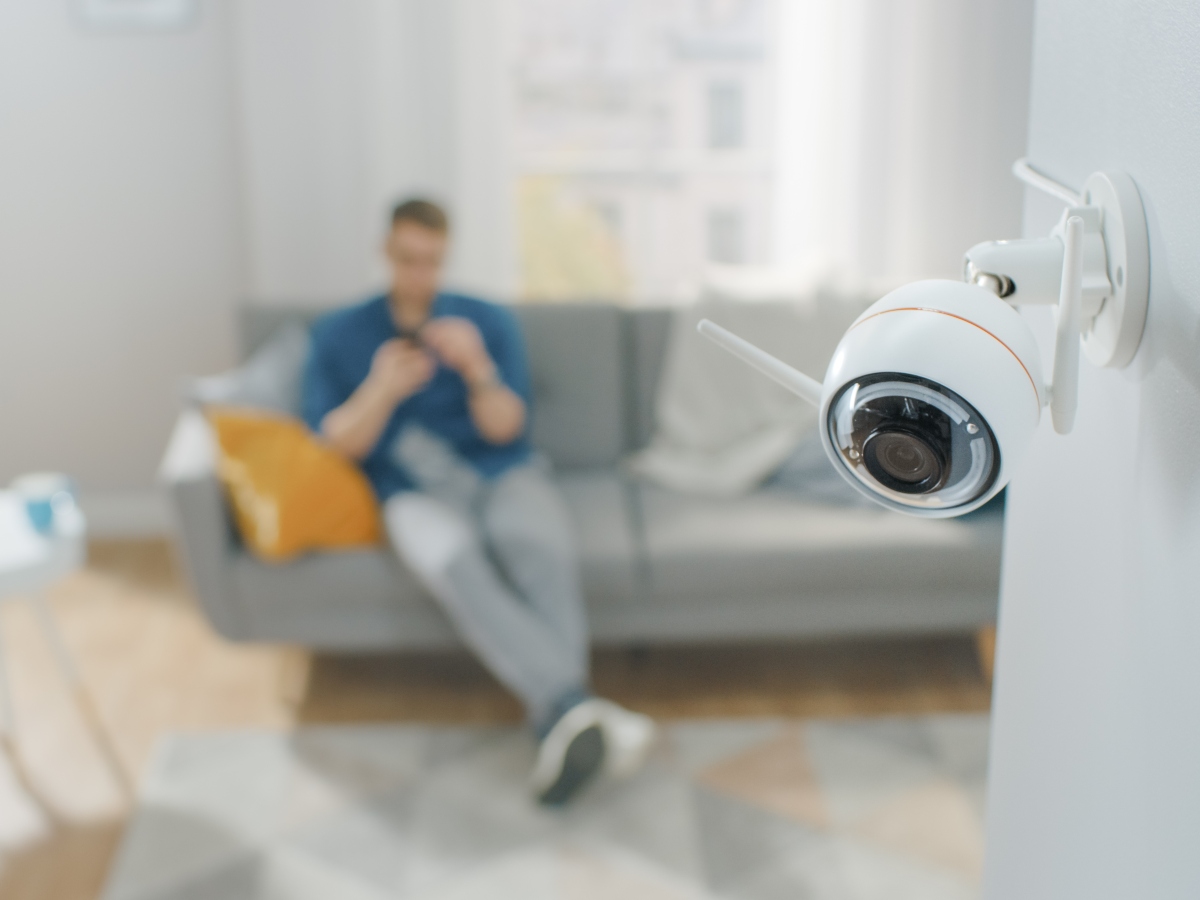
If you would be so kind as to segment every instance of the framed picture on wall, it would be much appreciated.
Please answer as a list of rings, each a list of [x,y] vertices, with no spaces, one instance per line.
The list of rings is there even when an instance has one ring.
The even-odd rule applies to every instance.
[[[75,10],[84,27],[106,30],[177,30],[189,27],[196,21],[198,10],[198,0],[74,0]]]

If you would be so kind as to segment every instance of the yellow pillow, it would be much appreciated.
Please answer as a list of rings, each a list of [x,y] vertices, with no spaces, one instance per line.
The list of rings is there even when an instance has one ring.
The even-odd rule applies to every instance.
[[[367,480],[355,465],[316,439],[300,420],[248,410],[211,408],[206,412],[218,445],[218,474],[228,493],[238,528],[247,546],[263,560],[281,561],[310,550],[358,547],[379,543],[381,533],[378,504]]]

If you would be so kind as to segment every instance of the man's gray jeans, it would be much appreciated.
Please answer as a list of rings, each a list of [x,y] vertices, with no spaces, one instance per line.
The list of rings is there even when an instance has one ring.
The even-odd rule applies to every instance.
[[[496,677],[523,700],[531,722],[538,728],[551,719],[564,698],[583,693],[588,678],[587,628],[571,522],[564,504],[539,461],[515,467],[493,480],[483,479],[444,444],[426,432],[408,428],[396,443],[393,453],[422,489],[393,495],[384,505],[384,518],[389,538],[397,553],[438,600],[465,641]]]

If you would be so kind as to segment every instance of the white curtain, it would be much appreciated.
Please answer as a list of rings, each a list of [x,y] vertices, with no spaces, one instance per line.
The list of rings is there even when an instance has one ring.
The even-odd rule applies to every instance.
[[[238,97],[245,223],[246,281],[255,302],[344,302],[379,286],[383,275],[378,251],[389,205],[407,194],[425,194],[471,214],[457,216],[450,279],[455,286],[493,296],[507,296],[515,285],[513,220],[507,120],[506,19],[498,0],[238,0],[234,89]]]
[[[854,274],[897,280],[934,276],[960,277],[963,251],[980,240],[1020,236],[1022,189],[1009,173],[1011,162],[1025,152],[1033,0],[779,0],[778,95],[775,237],[775,259],[780,266],[822,261]]]

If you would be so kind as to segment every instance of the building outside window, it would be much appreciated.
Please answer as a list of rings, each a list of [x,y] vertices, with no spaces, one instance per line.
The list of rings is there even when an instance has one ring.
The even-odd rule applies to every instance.
[[[745,262],[744,234],[742,211],[738,208],[725,207],[709,210],[707,222],[707,257],[710,262],[725,264],[741,264]]]
[[[716,82],[708,85],[707,102],[708,136],[708,146],[712,149],[730,149],[742,147],[744,140],[744,98],[742,86],[739,82]]]
[[[766,263],[770,244],[772,165],[770,122],[773,55],[771,22],[777,0],[657,0],[653,4],[620,0],[513,0],[514,54],[512,60],[514,172],[519,241],[519,294],[524,300],[615,299],[636,303],[670,301],[692,296],[707,263]]]

